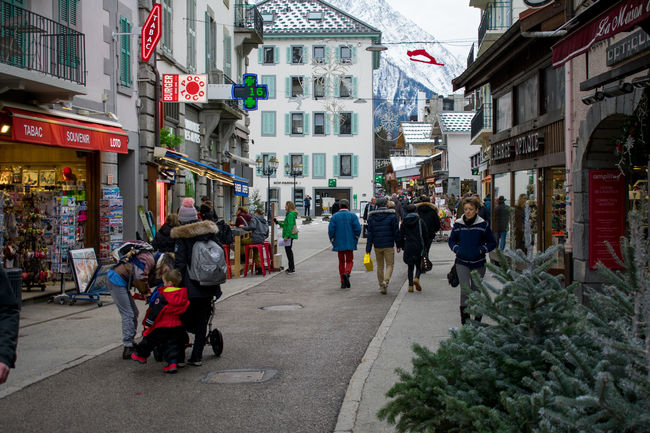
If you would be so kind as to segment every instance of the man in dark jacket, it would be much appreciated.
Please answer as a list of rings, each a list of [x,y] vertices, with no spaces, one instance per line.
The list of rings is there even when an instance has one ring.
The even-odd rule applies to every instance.
[[[509,226],[510,218],[510,209],[505,203],[505,199],[503,195],[498,198],[498,203],[495,209],[495,218],[493,226],[493,231],[499,244],[499,248],[503,250],[505,247],[507,234]]]
[[[425,195],[420,197],[420,202],[416,204],[416,210],[418,214],[423,221],[427,229],[427,235],[425,238],[425,256],[428,265],[430,263],[429,256],[429,251],[432,243],[435,238],[436,234],[440,229],[440,220],[437,207],[429,201],[429,197]],[[421,272],[424,273],[429,269],[422,269]]]
[[[377,200],[377,209],[368,213],[368,228],[367,232],[368,236],[366,247],[366,253],[370,253],[374,245],[377,265],[377,276],[379,284],[379,289],[382,294],[386,294],[389,281],[392,275],[394,264],[394,246],[397,245],[397,251],[400,252],[398,220],[394,209],[387,209],[386,206],[387,201],[385,197]],[[384,263],[386,268],[384,273]]]
[[[179,214],[179,220],[184,224],[171,230],[171,238],[176,240],[175,259],[175,268],[181,272],[183,279],[182,285],[187,288],[190,304],[187,310],[182,316],[183,325],[187,331],[195,334],[191,357],[186,364],[200,367],[204,348],[206,341],[207,327],[211,311],[211,301],[214,296],[218,298],[222,295],[220,285],[205,286],[189,278],[189,271],[192,261],[192,250],[195,243],[199,241],[213,241],[219,244],[217,225],[211,221],[199,221],[196,217],[185,220]]]
[[[10,282],[3,268],[0,268],[0,384],[5,383],[9,374],[10,368],[15,368],[16,351],[19,327],[19,317],[20,309],[19,302],[16,298],[11,286]]]

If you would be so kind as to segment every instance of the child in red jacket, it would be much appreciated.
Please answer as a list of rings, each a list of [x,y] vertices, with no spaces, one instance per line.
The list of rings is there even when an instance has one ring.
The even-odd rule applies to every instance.
[[[149,299],[150,306],[143,322],[144,328],[142,341],[135,345],[135,350],[131,357],[135,361],[144,364],[154,348],[158,346],[162,349],[163,356],[168,365],[162,370],[166,373],[176,373],[178,369],[178,362],[183,359],[185,332],[180,319],[180,315],[185,312],[189,304],[187,289],[179,286],[182,280],[180,272],[174,268],[163,273],[163,286],[156,290]]]

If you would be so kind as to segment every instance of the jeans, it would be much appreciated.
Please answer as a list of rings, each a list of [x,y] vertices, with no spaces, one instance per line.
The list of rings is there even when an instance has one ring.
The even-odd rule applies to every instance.
[[[507,235],[507,232],[496,233],[497,240],[499,241],[499,249],[503,250],[505,247]]]
[[[174,362],[183,362],[185,349],[184,345],[186,338],[185,331],[181,325],[177,327],[165,327],[155,329],[141,340],[141,342],[135,345],[136,352],[140,357],[148,358],[154,348],[159,347],[162,351],[164,360],[169,363]]]
[[[353,267],[353,260],[354,254],[353,250],[345,250],[343,251],[338,251],[339,269],[340,278],[341,282],[344,282],[342,275],[345,274],[350,274]]]
[[[133,347],[138,324],[138,318],[139,312],[133,299],[130,295],[129,290],[124,286],[119,286],[107,279],[107,287],[111,294],[112,299],[116,306],[121,317],[122,325],[122,341],[124,346],[129,347]]]
[[[375,248],[375,253],[377,265],[377,278],[380,285],[384,282],[388,283],[392,275],[394,264],[395,251],[393,247],[389,247],[385,248]],[[385,272],[384,269],[384,263],[385,265]]]
[[[473,292],[478,292],[479,290],[472,280],[470,275],[471,271],[476,270],[479,274],[482,279],[486,273],[486,269],[485,265],[479,268],[471,269],[463,265],[457,264],[456,265],[457,272],[461,288],[466,287],[470,287]],[[467,302],[468,296],[461,289],[460,302],[460,306],[465,307]]]
[[[285,246],[285,252],[287,256],[288,262],[288,270],[293,271],[295,271],[294,256],[292,249],[293,239],[290,239],[291,243],[291,245],[289,246]]]
[[[416,263],[412,264],[408,264],[408,268],[407,273],[409,286],[413,286],[414,276],[414,269],[415,271],[415,278],[420,278],[421,272],[421,261],[417,259]]]

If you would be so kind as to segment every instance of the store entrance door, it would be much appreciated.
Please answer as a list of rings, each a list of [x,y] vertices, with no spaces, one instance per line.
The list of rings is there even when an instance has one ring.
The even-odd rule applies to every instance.
[[[315,216],[320,216],[323,214],[322,203],[322,198],[327,197],[333,197],[337,201],[344,199],[351,200],[351,193],[350,189],[322,188],[324,189],[315,189],[314,196],[314,206]]]

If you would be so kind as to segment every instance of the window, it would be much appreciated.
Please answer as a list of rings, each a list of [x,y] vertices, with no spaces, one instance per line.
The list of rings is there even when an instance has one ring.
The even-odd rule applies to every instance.
[[[232,78],[232,38],[227,29],[224,29],[223,43],[224,49],[224,66],[223,70],[225,75]]]
[[[325,61],[325,47],[323,46],[314,46],[313,49],[313,61],[317,63],[324,63]]]
[[[350,46],[341,46],[340,49],[340,62],[343,63],[352,63],[352,47]]]
[[[131,62],[131,36],[127,34],[120,35],[120,70],[119,81],[121,85],[130,87],[132,85]],[[120,17],[119,26],[119,33],[131,33],[131,23],[124,17]]]
[[[266,64],[275,64],[276,62],[275,57],[275,47],[270,47],[266,46],[264,47],[263,48],[263,63]]]
[[[294,64],[302,64],[303,62],[303,52],[304,48],[301,46],[292,46],[291,49],[291,63]]]
[[[321,76],[319,77],[314,77],[313,81],[314,91],[314,97],[317,98],[324,98],[325,96],[325,77]]]
[[[291,116],[291,134],[303,135],[304,131],[304,117],[303,113],[292,113]]]
[[[179,108],[180,104],[176,103],[163,103],[163,110],[165,121],[169,120],[173,121],[176,125],[180,121]]]
[[[326,153],[314,153],[313,156],[313,178],[326,178]]]
[[[290,172],[297,173],[298,176],[301,176],[303,172],[303,155],[301,154],[293,154],[291,155],[290,156]]]
[[[520,124],[537,117],[538,107],[538,78],[536,74],[517,86],[516,85],[515,90],[516,124]]]
[[[352,89],[353,85],[351,76],[344,76],[340,78],[340,83],[339,96],[343,98],[352,96]]]
[[[78,0],[59,0],[58,3],[59,21],[63,23],[67,24],[72,27],[76,27],[77,23],[77,4]],[[23,5],[20,1],[19,5]]]
[[[314,115],[313,134],[316,135],[325,135],[325,113],[323,112],[315,112]]]
[[[262,18],[264,23],[272,23],[274,19],[274,15],[272,14],[262,14]]]
[[[75,35],[71,34],[70,30],[65,27],[61,27],[56,35],[57,53],[57,59],[59,64],[75,68],[79,67],[79,56],[81,48],[79,39]],[[77,27],[77,6],[78,0],[58,0],[58,9],[59,21],[66,24],[71,27]],[[10,8],[6,8],[8,12]]]
[[[346,176],[351,177],[352,175],[352,155],[346,154],[348,155],[339,155],[340,166],[339,171],[341,177]]]
[[[262,75],[261,78],[261,84],[263,84],[267,85],[268,89],[268,98],[271,99],[275,99],[276,97],[276,76],[274,75]]]
[[[541,92],[542,96],[542,114],[548,113],[553,111],[560,110],[564,107],[565,84],[564,73],[564,66],[556,69],[549,67],[542,71],[542,88]]]
[[[454,111],[454,100],[449,98],[443,98],[443,111]]]
[[[512,127],[512,92],[509,92],[504,95],[496,99],[496,132],[502,131]]]
[[[205,17],[205,52],[206,72],[216,69],[216,23],[213,17],[206,12]]]
[[[271,175],[269,176],[275,178],[277,173],[277,168],[273,172],[269,166],[269,162],[272,157],[277,157],[275,153],[266,153],[259,155],[255,158],[261,157],[262,163],[262,167],[256,167],[256,174],[260,176]],[[266,170],[266,174],[265,173]]]
[[[162,0],[162,26],[163,24],[161,39],[163,49],[169,53],[172,53],[172,35],[173,21],[172,0]]]
[[[192,73],[196,73],[196,0],[187,0],[187,11],[188,19],[186,20],[187,42],[187,64],[188,70]]]
[[[261,114],[262,127],[261,136],[276,136],[276,111],[262,111]]]
[[[339,114],[339,135],[352,135],[352,112],[344,112]]]
[[[304,94],[303,83],[303,77],[291,77],[291,92],[290,96],[292,97],[296,97],[301,96]]]
[[[321,11],[310,11],[307,16],[308,20],[322,20],[323,18],[323,12]]]

